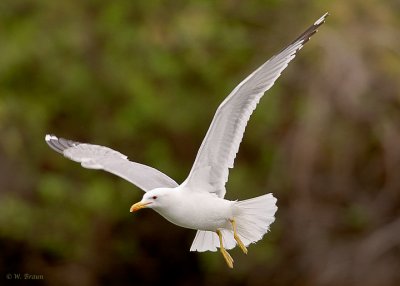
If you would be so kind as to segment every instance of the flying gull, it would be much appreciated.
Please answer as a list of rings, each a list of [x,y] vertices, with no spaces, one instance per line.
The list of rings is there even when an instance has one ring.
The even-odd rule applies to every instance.
[[[271,193],[243,201],[231,201],[224,199],[226,191],[225,186],[228,179],[229,168],[233,168],[234,161],[248,121],[257,104],[266,91],[271,87],[297,53],[324,22],[329,13],[326,13],[289,45],[262,65],[241,82],[225,99],[218,108],[210,126],[197,154],[194,164],[186,180],[180,185],[163,173],[151,167],[138,163],[129,161],[127,156],[107,147],[77,142],[57,137],[49,134],[44,137],[50,147],[70,159],[80,163],[83,167],[91,169],[102,169],[123,178],[140,188],[145,192],[141,201],[132,205],[131,212],[146,208],[153,209],[169,221],[179,226],[197,230],[197,233],[189,251],[215,251],[219,248],[228,266],[233,269],[233,259],[226,250],[233,249],[237,244],[246,255],[247,246],[258,241],[268,232],[270,224],[275,220],[274,214],[277,210],[276,199]]]

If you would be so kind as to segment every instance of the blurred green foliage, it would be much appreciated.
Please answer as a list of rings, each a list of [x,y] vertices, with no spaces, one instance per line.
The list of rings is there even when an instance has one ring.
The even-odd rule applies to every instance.
[[[398,172],[400,165],[400,70],[399,5],[397,1],[287,1],[267,0],[245,1],[64,1],[2,0],[0,6],[0,271],[4,284],[6,273],[44,274],[43,285],[148,285],[156,284],[197,285],[394,285],[399,281],[400,183]],[[218,104],[245,77],[327,11],[332,15],[314,38],[308,43],[259,105],[249,124],[227,187],[228,199],[243,199],[273,191],[278,200],[277,220],[264,240],[249,248],[248,257],[234,249],[235,270],[229,271],[218,253],[189,253],[194,232],[173,226],[150,210],[134,216],[128,212],[130,205],[141,198],[141,191],[123,180],[106,173],[87,170],[59,156],[45,145],[44,136],[49,133],[79,141],[109,146],[129,156],[133,160],[156,167],[180,182],[185,179]]]

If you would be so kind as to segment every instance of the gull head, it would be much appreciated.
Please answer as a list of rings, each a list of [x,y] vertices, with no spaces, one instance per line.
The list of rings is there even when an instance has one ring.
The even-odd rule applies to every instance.
[[[170,188],[156,188],[144,194],[144,195],[141,201],[131,206],[130,211],[130,212],[134,212],[144,208],[150,208],[154,209],[161,208],[168,204],[169,199],[172,193],[173,193]]]

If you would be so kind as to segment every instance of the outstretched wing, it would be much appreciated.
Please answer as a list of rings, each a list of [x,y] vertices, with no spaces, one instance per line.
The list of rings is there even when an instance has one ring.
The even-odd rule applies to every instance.
[[[193,166],[185,184],[196,186],[201,186],[208,191],[215,193],[220,197],[224,197],[225,193],[225,184],[228,178],[229,168],[233,167],[234,161],[248,121],[257,104],[263,95],[274,83],[296,54],[324,22],[328,12],[319,19],[294,41],[279,53],[270,59],[241,82],[228,96],[218,108],[211,124],[199,150]]]
[[[96,145],[80,143],[51,135],[46,135],[45,139],[48,145],[54,150],[62,154],[66,157],[72,160],[80,163],[83,167],[91,169],[101,169],[107,171],[125,179],[140,188],[146,192],[153,189],[161,187],[169,187],[171,188],[179,186],[176,182],[161,172],[151,167],[141,164],[129,161],[126,156],[118,152],[107,147]]]

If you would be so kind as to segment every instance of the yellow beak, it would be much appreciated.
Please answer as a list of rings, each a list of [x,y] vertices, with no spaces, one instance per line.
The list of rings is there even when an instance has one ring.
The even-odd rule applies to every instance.
[[[144,203],[140,202],[138,202],[131,206],[130,211],[130,212],[134,212],[147,207],[147,205],[151,204],[151,202]]]

